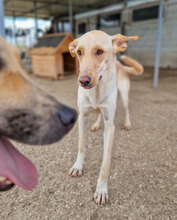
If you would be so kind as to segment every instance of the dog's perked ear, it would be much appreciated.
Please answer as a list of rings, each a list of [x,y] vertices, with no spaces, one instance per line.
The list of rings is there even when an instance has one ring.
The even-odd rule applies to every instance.
[[[76,55],[76,47],[78,43],[78,39],[76,39],[70,43],[69,46],[69,50],[72,57],[75,57]]]
[[[119,34],[113,36],[112,37],[113,53],[122,52],[126,50],[127,49],[128,41],[133,40],[138,40],[139,38],[139,36],[129,36],[129,37]]]

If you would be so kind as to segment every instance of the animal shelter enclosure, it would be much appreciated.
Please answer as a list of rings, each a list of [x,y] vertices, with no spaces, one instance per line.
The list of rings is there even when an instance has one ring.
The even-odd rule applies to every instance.
[[[39,76],[45,77],[49,77],[55,79],[57,79],[68,75],[72,75],[77,73],[77,62],[75,58],[71,57],[69,51],[68,46],[69,48],[69,43],[74,40],[71,34],[67,33],[61,33],[59,34],[52,34],[44,35],[43,37],[39,39],[37,43],[34,47],[30,52],[32,59],[32,64],[33,74]]]
[[[49,220],[149,220],[177,220],[177,115],[176,111],[177,105],[177,0],[88,0],[84,1],[74,0],[33,0],[0,0],[0,34],[10,42],[19,48],[18,44],[14,42],[20,32],[18,25],[18,20],[26,18],[26,25],[30,18],[34,18],[32,28],[22,27],[27,33],[24,40],[34,36],[32,47],[26,47],[30,65],[23,65],[29,78],[60,101],[79,111],[77,102],[78,94],[78,60],[70,55],[68,47],[73,40],[80,37],[87,32],[97,29],[103,31],[112,36],[120,33],[126,36],[139,35],[139,40],[130,42],[124,54],[134,58],[144,66],[144,71],[142,75],[136,76],[129,74],[131,84],[129,96],[130,117],[133,129],[127,132],[124,128],[125,111],[121,99],[121,95],[118,91],[116,112],[114,121],[115,127],[115,134],[112,151],[110,176],[108,181],[109,185],[109,202],[104,206],[96,205],[93,200],[95,189],[104,151],[104,121],[96,132],[91,132],[90,129],[97,117],[93,112],[88,117],[88,133],[83,177],[71,178],[68,174],[76,158],[79,140],[78,121],[74,126],[60,142],[45,146],[33,146],[13,141],[18,150],[29,158],[36,166],[39,178],[38,185],[31,191],[26,191],[16,186],[9,191],[0,193],[0,220]],[[50,29],[45,29],[41,32],[40,19],[50,20]],[[12,24],[2,21],[8,16],[12,16]],[[48,117],[42,105],[38,104],[40,111]],[[122,53],[117,53],[119,61]],[[25,95],[20,93],[20,97],[22,100]],[[94,91],[92,87],[88,93]],[[50,122],[45,124],[50,127]],[[95,75],[100,73],[95,71]],[[45,80],[49,78],[55,80]]]

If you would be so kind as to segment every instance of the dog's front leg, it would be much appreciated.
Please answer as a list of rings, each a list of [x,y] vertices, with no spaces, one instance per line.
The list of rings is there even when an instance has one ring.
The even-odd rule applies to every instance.
[[[104,143],[103,160],[101,168],[95,193],[94,194],[94,199],[97,204],[105,204],[108,200],[108,188],[107,183],[109,174],[111,158],[111,152],[113,143],[115,127],[114,124],[114,118],[115,112],[113,111],[108,114],[105,112],[101,112],[103,113],[104,125]]]
[[[74,164],[70,170],[69,173],[69,175],[73,177],[80,176],[82,175],[83,171],[83,167],[85,155],[86,148],[87,142],[87,136],[88,118],[86,114],[80,112],[78,120],[79,138],[79,142],[78,153],[77,158]]]

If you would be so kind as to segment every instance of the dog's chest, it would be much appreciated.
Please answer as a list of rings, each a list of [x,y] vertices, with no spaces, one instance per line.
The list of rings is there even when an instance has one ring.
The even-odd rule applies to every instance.
[[[92,109],[92,110],[96,111],[100,111],[100,108],[102,103],[103,95],[103,91],[99,88],[101,87],[97,86],[91,91],[90,92],[90,93],[88,97],[89,102],[90,106]]]
[[[81,87],[79,87],[78,94],[78,104],[80,109],[82,109],[82,111],[93,111],[100,112],[102,109],[109,108],[111,103],[115,101],[117,96],[117,91],[116,78],[112,76],[111,80],[104,82],[106,81],[100,81],[103,82],[99,84],[91,89],[87,90]]]
[[[100,108],[99,104],[99,101],[93,98],[94,97],[89,97],[89,102],[90,108],[94,111],[99,111],[99,106]]]

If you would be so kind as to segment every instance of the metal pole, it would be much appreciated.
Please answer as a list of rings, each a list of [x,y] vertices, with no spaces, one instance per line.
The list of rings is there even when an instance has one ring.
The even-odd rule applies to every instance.
[[[35,32],[36,40],[38,40],[38,21],[37,8],[37,4],[36,0],[34,0],[34,9],[35,23]]]
[[[163,20],[164,4],[164,0],[160,0],[159,10],[158,15],[158,29],[157,34],[156,51],[155,65],[154,74],[154,82],[153,84],[154,88],[157,88],[158,84],[159,74],[159,66],[160,58],[161,42],[162,30]]]
[[[5,32],[4,17],[4,13],[3,0],[0,0],[0,35],[5,38]]]
[[[13,13],[13,27],[12,34],[13,36],[14,44],[17,45],[16,36],[16,26],[15,21],[16,23],[16,16],[14,11]]]
[[[70,29],[70,33],[73,34],[73,15],[72,4],[72,0],[69,0],[69,17]]]

